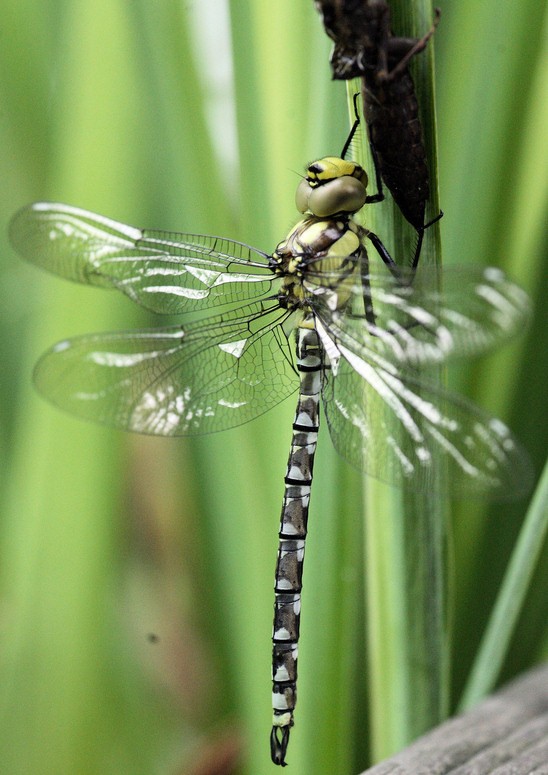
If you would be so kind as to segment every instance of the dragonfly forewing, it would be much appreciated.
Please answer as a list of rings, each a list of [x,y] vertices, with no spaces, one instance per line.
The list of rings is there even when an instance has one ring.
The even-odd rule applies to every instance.
[[[71,206],[51,203],[37,203],[24,208],[17,213],[10,225],[10,239],[19,253],[42,268],[67,279],[86,284],[117,288],[134,301],[158,314],[181,314],[208,306],[241,303],[270,293],[275,279],[269,267],[267,254],[238,242],[224,238],[137,229]]]
[[[339,310],[336,300],[340,295],[340,286],[325,273],[316,279],[313,269],[307,273],[306,285],[312,295],[311,306],[334,340],[341,342],[362,359],[380,356],[399,366],[415,368],[449,362],[458,358],[478,356],[505,342],[523,330],[530,318],[531,306],[527,294],[498,269],[467,266],[443,268],[423,267],[415,274],[401,270],[398,278],[390,274],[367,273],[360,281],[350,277],[343,281],[349,302]],[[374,320],[367,319],[364,305],[369,305]]]

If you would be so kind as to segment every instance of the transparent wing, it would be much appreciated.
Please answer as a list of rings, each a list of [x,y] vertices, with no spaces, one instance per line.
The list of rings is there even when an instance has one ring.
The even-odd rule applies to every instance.
[[[467,496],[487,494],[496,497],[516,497],[527,492],[531,485],[531,467],[526,453],[505,425],[462,398],[427,383],[411,372],[396,368],[379,358],[364,361],[341,345],[339,352],[341,356],[334,373],[326,369],[322,394],[327,421],[334,446],[350,464],[385,482],[410,490],[427,491],[432,488],[439,475],[439,465],[446,471],[449,489],[453,494]]]
[[[10,238],[14,247],[23,257],[53,273],[80,283],[118,288],[134,301],[157,313],[178,314],[194,309],[255,299],[269,292],[274,278],[268,267],[268,255],[241,243],[216,237],[141,230],[68,205],[47,203],[35,203],[20,210],[10,222]]]
[[[389,274],[366,274],[362,282],[357,272],[341,280],[340,273],[306,271],[306,284],[314,311],[334,338],[343,342],[354,353],[366,359],[370,353],[376,353],[393,362],[415,367],[447,361],[453,358],[476,356],[498,345],[518,333],[530,319],[531,307],[527,294],[498,269],[469,266],[447,268],[442,271],[427,267],[413,275],[402,270],[400,280]],[[366,317],[366,304],[370,310]]]
[[[57,406],[81,418],[126,430],[162,436],[190,435],[223,430],[246,422],[262,414],[292,393],[298,386],[298,378],[293,366],[291,349],[281,327],[287,313],[273,301],[254,303],[237,310],[179,327],[89,335],[61,342],[45,353],[35,368],[35,383],[40,392]]]

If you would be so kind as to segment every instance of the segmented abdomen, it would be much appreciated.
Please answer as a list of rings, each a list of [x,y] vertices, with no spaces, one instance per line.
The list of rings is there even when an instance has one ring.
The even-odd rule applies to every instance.
[[[318,336],[314,328],[298,327],[297,332],[297,365],[300,375],[300,391],[293,429],[292,442],[285,479],[285,491],[281,515],[280,538],[275,578],[275,597],[273,635],[273,727],[271,737],[272,760],[277,764],[284,764],[290,729],[293,724],[293,713],[296,703],[297,665],[302,577],[310,495],[319,423],[319,400],[321,385],[322,356]]]
[[[429,178],[425,148],[413,81],[410,74],[407,70],[397,78],[383,83],[377,81],[375,73],[370,79],[364,77],[362,91],[365,117],[370,141],[376,152],[382,177],[405,218],[418,230],[424,225],[425,207],[429,197]]]

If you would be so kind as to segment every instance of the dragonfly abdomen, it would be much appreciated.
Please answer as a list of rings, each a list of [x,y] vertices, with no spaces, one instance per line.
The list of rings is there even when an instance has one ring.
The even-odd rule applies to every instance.
[[[292,442],[285,479],[285,491],[282,509],[275,579],[275,597],[273,635],[273,727],[271,735],[271,752],[273,762],[283,766],[297,697],[296,686],[302,576],[307,528],[308,512],[319,423],[319,403],[323,358],[316,329],[303,326],[297,329],[297,366],[300,376],[300,390],[293,428]]]
[[[384,83],[375,76],[364,75],[362,90],[364,109],[370,142],[375,150],[383,179],[405,218],[419,231],[424,225],[426,203],[429,198],[429,178],[426,153],[413,81],[409,72],[406,68],[398,78]]]

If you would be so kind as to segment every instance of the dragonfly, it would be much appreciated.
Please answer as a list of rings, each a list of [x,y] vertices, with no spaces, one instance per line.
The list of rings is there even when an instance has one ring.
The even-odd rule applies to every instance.
[[[354,217],[369,200],[367,175],[359,164],[337,157],[325,157],[309,165],[297,188],[296,205],[302,217],[271,253],[222,237],[138,229],[66,204],[34,203],[15,214],[10,225],[11,243],[24,258],[61,277],[84,284],[117,290],[155,314],[192,315],[177,326],[94,334],[63,340],[45,353],[34,368],[34,381],[39,391],[56,406],[81,418],[128,431],[163,436],[182,436],[225,430],[254,419],[297,391],[298,395],[285,481],[275,579],[273,642],[273,717],[270,742],[272,762],[285,766],[290,731],[294,723],[303,564],[321,401],[334,447],[350,464],[393,485],[418,491],[430,491],[441,460],[452,492],[459,494],[518,494],[529,487],[526,455],[505,424],[424,377],[424,371],[458,357],[477,355],[519,332],[529,316],[528,296],[498,269],[470,267],[440,271],[428,266],[408,271],[396,264],[378,236],[357,222]],[[372,245],[380,260],[372,267],[365,246]]]

